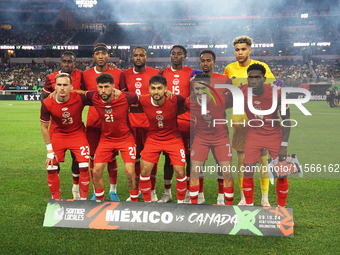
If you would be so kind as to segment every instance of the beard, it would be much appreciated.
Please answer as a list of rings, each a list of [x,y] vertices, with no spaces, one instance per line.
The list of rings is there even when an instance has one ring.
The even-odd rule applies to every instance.
[[[134,63],[134,66],[137,68],[141,68],[145,66],[145,61],[144,63],[138,64]]]
[[[100,97],[103,101],[107,101],[112,95],[112,93],[110,94],[105,94],[99,95]]]
[[[164,97],[164,93],[163,96],[158,95],[160,94],[156,94],[152,96],[153,100],[158,101],[159,101]],[[157,98],[155,98],[155,96],[160,96]]]

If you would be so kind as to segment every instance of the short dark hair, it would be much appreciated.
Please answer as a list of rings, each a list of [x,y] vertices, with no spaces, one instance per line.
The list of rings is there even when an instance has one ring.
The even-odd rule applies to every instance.
[[[165,86],[166,88],[167,86],[167,82],[166,78],[160,75],[154,75],[156,76],[152,76],[149,81],[149,85],[150,87],[152,83],[153,84],[159,83]]]
[[[66,56],[64,55],[68,55],[73,56],[74,60],[76,60],[76,56],[73,52],[69,51],[64,51],[66,52],[63,52],[61,56],[61,60]]]
[[[112,75],[108,73],[103,73],[99,75],[96,79],[97,84],[101,83],[104,84],[102,83],[107,83],[114,84],[114,79]]]
[[[201,58],[203,54],[207,53],[212,55],[214,62],[216,59],[216,55],[214,51],[209,49],[204,49],[206,50],[202,50],[200,53],[200,58]]]
[[[192,90],[194,87],[194,83],[196,82],[200,82],[200,81],[205,83],[209,85],[211,84],[210,81],[210,76],[208,74],[204,73],[198,73],[192,78],[191,83]]]
[[[103,51],[107,52],[109,51],[107,45],[104,43],[98,43],[94,46],[93,50],[93,54],[97,51]]]
[[[137,48],[144,50],[147,54],[147,49],[141,46],[137,46],[133,49],[134,52],[135,49],[139,49]]]
[[[248,73],[252,70],[260,70],[262,73],[264,77],[266,73],[266,70],[264,66],[260,64],[255,63],[255,64],[250,65],[247,70],[247,74]]]
[[[183,52],[186,58],[187,56],[187,51],[185,47],[181,45],[175,45],[171,48],[170,52],[170,56],[174,48],[180,48]]]
[[[69,78],[70,83],[72,86],[72,80],[71,75],[67,73],[62,73],[62,72],[58,74],[57,74],[55,78],[55,84],[58,77],[59,78],[65,77]]]

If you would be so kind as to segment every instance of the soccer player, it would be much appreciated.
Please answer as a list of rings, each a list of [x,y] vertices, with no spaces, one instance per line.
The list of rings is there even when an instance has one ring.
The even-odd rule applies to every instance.
[[[95,62],[95,66],[85,71],[83,74],[84,81],[86,90],[97,90],[97,86],[96,79],[101,73],[108,73],[112,75],[118,86],[121,74],[122,73],[120,69],[116,68],[112,70],[109,66],[108,61],[109,57],[107,45],[103,43],[99,43],[94,46],[93,53],[93,58]],[[90,107],[88,112],[87,121],[86,133],[89,144],[90,150],[90,170],[92,176],[93,170],[94,160],[94,156],[101,134],[101,123],[97,112],[94,107]],[[109,176],[110,184],[110,189],[109,196],[112,201],[119,201],[116,184],[117,184],[117,163],[115,155],[112,159],[108,161],[107,168]],[[96,200],[94,193],[92,199]]]
[[[267,78],[267,83],[274,82],[275,78],[268,66],[264,63],[250,58],[252,39],[247,36],[242,36],[234,39],[233,43],[235,55],[237,61],[230,64],[225,68],[224,74],[231,78],[232,84],[238,87],[247,83],[247,70],[249,66],[255,63],[261,64],[265,67],[266,71],[265,77]],[[238,178],[241,195],[241,200],[238,205],[245,205],[245,200],[242,187],[243,179],[243,174],[241,170],[243,163],[244,148],[247,135],[248,128],[246,124],[248,120],[246,114],[242,115],[236,115],[232,114],[231,119],[233,123],[233,137],[232,146],[237,152],[237,160]],[[270,206],[268,199],[269,183],[269,177],[268,173],[261,170],[260,173],[260,177],[262,197],[262,206]],[[260,157],[260,166],[267,166],[267,151],[264,150]]]
[[[49,97],[42,102],[40,119],[41,123],[41,131],[46,145],[47,151],[46,167],[47,171],[47,182],[54,199],[60,199],[60,182],[58,172],[59,162],[64,162],[65,151],[68,149],[73,152],[79,165],[79,172],[80,170],[79,181],[81,200],[86,200],[89,186],[88,159],[88,144],[85,133],[85,128],[82,119],[82,111],[86,101],[77,92],[70,92],[72,89],[72,79],[70,75],[66,73],[58,73],[55,78],[56,99]],[[52,139],[48,130],[49,123],[51,118],[55,125]]]
[[[274,87],[269,84],[263,84],[266,80],[266,70],[264,66],[260,64],[252,64],[247,68],[248,76],[248,84],[239,87],[242,91],[244,95],[245,111],[249,120],[252,120],[252,125],[248,127],[248,131],[245,145],[243,162],[244,166],[243,191],[247,205],[253,205],[254,201],[254,183],[253,176],[255,167],[263,150],[267,149],[272,159],[278,158],[282,162],[287,156],[287,148],[290,131],[290,112],[288,107],[286,110],[286,114],[282,115],[280,91],[273,95]],[[278,178],[276,185],[277,196],[278,202],[278,206],[285,206],[288,192],[288,178]],[[255,114],[249,110],[248,103],[248,97],[252,98],[251,103],[255,105],[257,110],[267,110],[271,108],[273,103],[273,97],[277,97],[277,106],[273,113],[266,115]],[[281,126],[278,112],[280,111],[281,119],[285,121],[285,126]],[[252,95],[248,95],[248,87],[252,89]],[[232,100],[230,93],[228,100]]]
[[[214,67],[216,60],[216,56],[215,52],[209,49],[205,49],[207,50],[202,50],[200,54],[200,66],[202,70],[202,72],[208,75],[211,79],[210,81],[213,88],[215,87],[215,84],[231,84],[231,82],[229,78],[224,75],[219,74],[214,72]],[[218,191],[217,204],[224,204],[224,194],[223,181],[223,177],[219,171],[218,182]],[[199,192],[198,199],[198,204],[201,204],[205,203],[204,195],[203,190],[204,192],[204,178],[200,178]],[[216,89],[217,92],[222,93],[226,90],[224,89]]]
[[[185,98],[188,98],[190,95],[190,81],[191,73],[195,70],[183,64],[187,56],[187,51],[184,46],[180,45],[174,45],[170,51],[171,66],[163,70],[162,75],[166,78],[167,82],[167,89],[171,91],[176,95],[180,95]],[[185,148],[186,160],[187,164],[186,169],[186,175],[189,182],[190,171],[190,112],[188,111],[183,114],[179,115],[177,121],[178,125],[184,144]],[[166,203],[172,200],[171,188],[173,173],[173,168],[170,164],[170,159],[168,155],[165,155],[164,174],[164,181],[165,191],[163,197],[157,203]],[[190,203],[189,189],[187,191],[185,202]]]
[[[61,54],[60,70],[54,73],[47,75],[41,97],[41,102],[52,93],[55,91],[55,77],[60,73],[67,73],[71,76],[73,89],[77,90],[84,89],[84,85],[82,80],[82,76],[83,72],[80,70],[75,68],[76,64],[76,55],[72,52],[66,51]],[[74,200],[80,200],[79,183],[79,168],[78,163],[75,159],[75,155],[71,151],[72,161],[72,168],[71,166],[73,177],[73,183],[72,192]],[[54,128],[53,120],[50,124],[49,131],[52,139]]]
[[[115,89],[114,80],[113,76],[108,73],[102,73],[96,78],[97,86],[97,91],[87,91],[86,96],[93,104],[101,122],[101,134],[99,143],[95,152],[93,174],[93,182],[95,190],[95,195],[97,200],[104,200],[104,186],[103,171],[107,163],[116,155],[116,150],[120,151],[124,164],[125,173],[128,179],[128,185],[132,202],[138,202],[138,185],[134,167],[135,169],[136,152],[135,141],[132,135],[128,119],[128,113],[130,105],[138,103],[138,98],[135,94],[121,91]]]
[[[195,125],[192,129],[193,133],[193,142],[191,152],[191,162],[190,195],[192,204],[197,204],[198,200],[199,186],[199,175],[202,169],[204,163],[208,157],[209,151],[211,149],[222,170],[223,178],[223,189],[227,205],[232,205],[233,201],[234,187],[234,183],[230,168],[232,157],[232,151],[229,139],[228,129],[227,125],[213,125],[214,119],[226,119],[226,109],[233,106],[226,101],[223,93],[219,93],[218,97],[222,100],[216,104],[212,99],[210,90],[214,90],[211,86],[209,74],[199,73],[193,78],[193,88],[195,97],[195,101],[190,103],[190,114],[194,121]],[[204,95],[207,106],[207,113],[203,115],[201,113],[202,98]]]
[[[134,67],[123,71],[119,89],[123,91],[128,91],[137,95],[137,96],[149,94],[149,81],[151,77],[159,74],[159,70],[146,66],[147,58],[148,60],[147,52],[145,48],[138,45],[133,51],[132,59],[133,61]],[[135,168],[137,179],[140,174],[140,153],[144,147],[144,145],[148,131],[149,123],[145,113],[134,112],[129,114],[129,118],[132,128],[136,143],[137,156]],[[155,187],[157,170],[157,162],[153,169],[151,176],[151,193],[152,197],[151,201],[155,203],[158,200]],[[131,201],[130,196],[126,201]]]
[[[183,203],[184,201],[187,186],[185,170],[185,152],[182,138],[181,137],[177,125],[177,115],[186,112],[186,106],[185,99],[179,95],[173,95],[171,99],[167,99],[165,96],[167,89],[167,81],[163,76],[157,75],[151,78],[149,82],[149,89],[150,95],[146,96],[141,96],[139,102],[139,110],[144,112],[148,118],[149,122],[149,130],[143,151],[141,153],[142,161],[141,176],[140,174],[139,184],[145,202],[151,202],[151,186],[150,175],[154,165],[158,163],[159,156],[162,151],[168,154],[171,160],[177,181],[176,187],[177,195],[177,203]]]

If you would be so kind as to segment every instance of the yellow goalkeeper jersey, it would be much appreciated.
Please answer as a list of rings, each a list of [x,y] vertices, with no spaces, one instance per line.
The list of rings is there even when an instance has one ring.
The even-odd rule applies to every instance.
[[[238,62],[238,61],[232,63],[227,66],[224,71],[224,75],[227,75],[231,80],[233,85],[237,86],[238,87],[240,86],[248,83],[247,78],[247,70],[249,66],[256,63],[264,66],[266,70],[266,74],[265,77],[267,78],[265,83],[271,83],[276,80],[275,79],[275,78],[268,66],[268,65],[262,62],[254,60],[251,59],[251,61],[249,65],[245,67],[241,67]]]

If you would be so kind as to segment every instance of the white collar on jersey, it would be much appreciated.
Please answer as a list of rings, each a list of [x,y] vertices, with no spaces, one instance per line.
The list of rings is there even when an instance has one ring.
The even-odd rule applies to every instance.
[[[153,102],[153,98],[151,97],[150,96],[151,100],[151,104],[156,107],[159,107],[161,105],[157,105]]]
[[[138,74],[142,72],[139,72],[135,71],[135,67],[133,67],[133,72],[134,74]]]
[[[64,104],[64,102],[61,102],[56,99],[55,99],[58,104]]]
[[[103,73],[98,71],[97,72],[96,66],[94,68],[95,73],[99,74]]]

